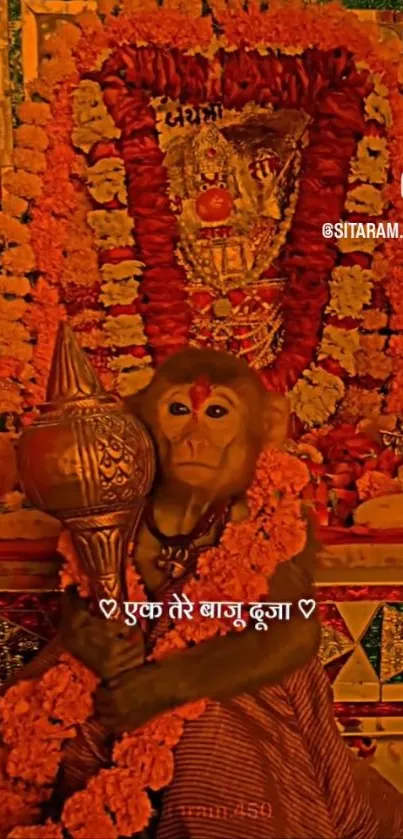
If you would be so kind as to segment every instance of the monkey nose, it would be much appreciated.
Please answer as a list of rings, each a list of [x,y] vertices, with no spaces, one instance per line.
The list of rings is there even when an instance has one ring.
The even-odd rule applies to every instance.
[[[193,437],[187,440],[187,447],[192,457],[195,457],[204,447],[206,443],[202,440]]]

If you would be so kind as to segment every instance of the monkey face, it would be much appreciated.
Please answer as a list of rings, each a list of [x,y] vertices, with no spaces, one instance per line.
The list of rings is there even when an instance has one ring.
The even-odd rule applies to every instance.
[[[128,407],[139,417],[151,434],[158,450],[159,474],[163,483],[176,484],[175,493],[181,486],[187,492],[196,490],[211,498],[230,500],[243,495],[253,478],[259,454],[266,445],[282,446],[286,438],[289,420],[289,405],[285,397],[267,391],[255,371],[249,369],[245,361],[229,354],[207,349],[188,348],[170,357],[158,370],[148,387],[128,400]]]
[[[213,490],[216,496],[225,496],[229,488],[240,490],[248,483],[250,470],[254,467],[257,453],[252,452],[247,442],[246,429],[248,425],[245,406],[233,388],[223,386],[211,387],[203,400],[195,400],[192,393],[193,385],[179,385],[171,388],[165,393],[158,406],[158,421],[160,437],[160,456],[164,477],[172,479],[193,488]]]

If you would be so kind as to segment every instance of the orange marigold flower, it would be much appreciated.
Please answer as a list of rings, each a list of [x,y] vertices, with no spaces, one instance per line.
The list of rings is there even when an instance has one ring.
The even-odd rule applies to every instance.
[[[371,309],[369,310],[364,310],[363,315],[362,324],[362,328],[373,331],[385,328],[388,322],[388,318],[387,314],[376,310]]]
[[[59,303],[59,295],[58,290],[51,285],[41,276],[32,290],[32,297],[46,307],[55,306]]]
[[[144,736],[161,745],[172,747],[178,743],[183,732],[183,721],[174,717],[171,713],[160,715],[146,725],[144,728],[139,730],[139,737],[144,730]]]
[[[391,359],[385,353],[384,348],[386,340],[384,336],[373,334],[360,336],[360,349],[355,356],[357,372],[360,375],[368,375],[377,380],[384,380],[390,375],[392,367]]]
[[[118,769],[108,770],[104,777],[105,795],[109,807],[114,811],[118,809],[116,803],[122,792],[122,786],[126,786],[128,793],[135,777],[138,787],[149,787],[156,790],[165,786],[171,781],[173,772],[173,754],[167,746],[161,746],[147,738],[147,729],[143,728],[136,736],[129,736],[116,745],[114,751],[114,759],[119,765]]]
[[[75,50],[75,55],[77,67],[80,73],[83,74],[92,70],[98,66],[109,45],[109,37],[103,28],[99,31],[93,32],[89,38],[84,33]]]
[[[54,87],[51,83],[42,78],[37,78],[27,84],[27,93],[31,98],[38,97],[46,103],[50,103],[53,97]]]
[[[62,248],[65,240],[64,236],[66,227],[63,219],[49,219],[47,223],[42,213],[38,213],[34,218],[30,226],[32,238],[32,243],[37,259],[37,265],[38,269],[45,274],[50,282],[56,282],[59,278],[64,262],[63,252]],[[40,225],[43,218],[43,226]]]
[[[150,772],[147,785],[152,790],[157,791],[169,785],[172,780],[174,772],[174,759],[172,751],[168,748],[162,746],[156,751]]]
[[[304,548],[306,541],[307,526],[305,520],[302,516],[302,507],[300,501],[289,497],[285,497],[280,499],[276,509],[270,517],[269,521],[265,530],[269,535],[270,546],[275,546],[275,550],[286,559],[291,558],[297,554]],[[284,560],[279,556],[279,562]]]
[[[21,246],[14,247],[6,251],[2,255],[2,262],[3,266],[9,273],[16,274],[25,274],[34,270],[36,264],[34,251],[30,245],[19,245]]]
[[[357,481],[357,486],[359,497],[362,501],[391,494],[402,492],[402,487],[400,481],[391,477],[384,473],[375,470],[364,473]]]
[[[68,238],[66,244],[66,249],[69,253],[74,252],[93,249],[93,239],[91,231],[85,223],[76,217],[71,219],[71,224],[69,224]]]
[[[18,357],[24,360],[28,360],[25,355],[20,353],[20,349],[24,342],[30,339],[29,333],[25,326],[21,322],[10,321],[4,317],[0,317],[0,347],[3,351],[4,355],[12,352],[13,356],[19,353]]]
[[[44,152],[48,148],[49,142],[47,134],[44,129],[39,126],[33,125],[21,125],[16,129],[15,134],[16,145],[22,147]]]
[[[211,21],[208,17],[195,19],[189,16],[182,16],[179,11],[168,9],[146,8],[143,3],[140,10],[131,18],[124,15],[113,18],[108,27],[108,32],[111,38],[119,44],[127,43],[128,29],[130,33],[130,43],[146,42],[156,46],[165,47],[174,43],[179,50],[193,49],[196,42],[200,46],[209,47],[213,33]],[[130,14],[136,2],[126,0],[125,9]]]
[[[90,287],[100,282],[100,274],[98,266],[97,255],[93,250],[86,250],[82,250],[70,253],[69,258],[64,265],[64,269],[61,278],[61,283],[65,286],[70,284],[79,285],[85,287]]]
[[[71,50],[69,45],[63,37],[62,31],[59,27],[59,31],[49,36],[44,44],[43,53],[47,55],[47,56],[58,57],[62,59],[69,59],[71,55]]]
[[[42,59],[40,69],[41,78],[51,84],[55,85],[66,77],[76,75],[76,66],[74,60],[66,55],[67,56],[62,58],[58,56],[50,59]]]
[[[28,208],[28,203],[26,200],[14,195],[10,193],[6,193],[2,198],[2,203],[4,212],[10,216],[17,218],[21,218],[26,212]]]
[[[381,411],[383,399],[382,394],[374,390],[368,390],[351,385],[347,390],[343,401],[338,412],[338,418],[346,423],[354,423],[363,418],[369,419],[373,417],[378,417]]]
[[[202,592],[193,591],[193,598],[199,602],[203,600],[211,600],[204,593],[208,590],[204,581],[207,580],[220,593],[214,600],[227,599],[245,602],[260,597],[267,589],[267,578],[261,573],[262,555],[262,538],[255,530],[255,544],[249,545],[249,552],[245,554],[242,549],[238,550],[236,541],[228,542],[217,548],[212,548],[202,553],[198,570],[204,582]],[[242,538],[242,529],[240,526],[238,532],[234,529],[240,545],[244,545]],[[207,620],[211,623],[211,619]]]
[[[68,665],[75,679],[81,684],[81,689],[92,694],[99,683],[99,678],[81,662],[69,653],[63,653],[60,657],[60,662]]]
[[[102,799],[94,787],[94,783],[92,780],[86,790],[75,793],[69,798],[64,806],[62,817],[62,823],[68,830],[73,839],[108,839],[119,839],[119,834],[110,816],[105,810]]]
[[[255,546],[256,538],[256,527],[252,521],[248,520],[239,524],[230,522],[225,529],[221,541],[221,546],[227,550],[229,554],[234,553],[238,556],[244,555],[248,557]],[[205,566],[207,569],[206,573],[208,577],[209,562],[201,557],[200,570],[202,571]],[[268,501],[262,494],[261,505]]]
[[[10,779],[4,777],[0,777],[0,839],[8,839],[9,831],[19,825],[31,825],[39,820],[39,809],[37,805],[41,802],[41,796],[37,795],[35,801],[32,796],[28,796],[25,785]]]
[[[51,117],[51,111],[49,106],[47,103],[32,101],[25,101],[18,106],[18,114],[22,123],[32,124],[34,125],[45,126]]]
[[[37,332],[37,342],[33,352],[38,359],[41,354],[47,357],[49,352],[52,352],[53,346],[53,340],[60,320],[64,319],[64,311],[62,306],[48,306],[39,304],[33,306],[26,312],[25,319],[26,326],[33,332]]]
[[[60,721],[67,725],[73,725],[77,723],[83,723],[93,712],[93,704],[92,693],[97,682],[95,676],[90,687],[81,681],[80,675],[74,672],[73,668],[63,662],[47,672],[41,680],[41,686],[44,693],[43,700],[43,707],[49,717]]]
[[[58,173],[60,176],[60,167],[63,167],[64,177],[68,177],[69,170],[76,159],[76,155],[74,149],[66,143],[61,143],[53,147],[48,152],[47,159],[51,167],[58,166]]]
[[[16,219],[11,217],[4,212],[0,212],[0,245],[16,244],[21,245],[27,244],[30,240],[30,232],[27,226],[23,224]]]
[[[198,603],[201,601],[214,601],[219,600],[221,596],[221,592],[212,581],[209,574],[210,564],[208,561],[205,565],[201,561],[198,565],[198,579],[193,578],[186,582],[182,590],[193,603]]]
[[[56,25],[56,30],[57,34],[61,36],[64,43],[68,45],[69,48],[74,48],[80,40],[81,34],[80,28],[73,23],[64,21],[59,21]]]
[[[114,814],[119,835],[130,836],[143,830],[148,824],[151,814],[151,803],[147,795],[141,788],[141,784],[137,778],[135,772],[130,769],[115,768],[110,770],[103,770],[89,783],[88,787],[104,804],[106,808]]]
[[[0,698],[0,715],[3,725],[8,723],[20,714],[26,714],[30,709],[30,704],[32,699],[35,695],[37,690],[37,680],[25,680],[17,683],[9,688],[4,696]]]
[[[120,741],[115,744],[113,751],[113,761],[121,768],[129,768],[137,774],[139,786],[143,786],[151,764],[151,758],[152,746],[149,741],[146,733],[142,735],[144,728],[132,734],[124,734]]]
[[[4,319],[11,321],[17,321],[23,317],[27,309],[28,304],[25,300],[21,299],[8,300],[0,296],[0,322]]]
[[[3,180],[5,188],[17,196],[30,200],[37,198],[40,196],[42,189],[42,181],[37,175],[27,172],[20,171],[16,172],[9,171],[5,173]]]
[[[104,803],[114,814],[116,825],[119,835],[130,836],[143,830],[149,822],[152,812],[151,803],[146,792],[138,787],[135,774],[129,770],[118,769],[116,770],[105,770],[104,774],[109,777],[104,777],[105,796]]]
[[[42,786],[42,785],[52,783],[55,779],[60,764],[61,756],[60,745],[58,741],[51,741],[42,739],[35,737],[27,737],[16,746],[12,748],[7,761],[7,771],[9,776],[19,778],[25,781]]]
[[[122,801],[121,806],[115,816],[117,828],[120,835],[128,836],[142,831],[149,823],[152,813],[151,801],[145,791],[138,791],[136,795]]]
[[[38,174],[44,172],[46,168],[46,158],[44,153],[33,149],[24,149],[18,146],[13,153],[13,163],[17,170],[24,170],[29,173]]]

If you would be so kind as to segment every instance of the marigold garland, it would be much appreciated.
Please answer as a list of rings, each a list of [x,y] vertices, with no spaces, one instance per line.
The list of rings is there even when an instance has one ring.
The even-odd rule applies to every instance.
[[[302,550],[306,541],[306,522],[303,516],[300,496],[309,480],[309,473],[305,464],[290,454],[269,449],[260,456],[253,482],[247,494],[249,515],[245,521],[227,525],[218,546],[209,549],[201,555],[195,575],[184,586],[183,591],[195,604],[207,600],[252,602],[268,594],[269,580],[278,564],[290,559]],[[76,793],[65,803],[61,822],[71,839],[129,836],[142,830],[148,823],[151,813],[151,804],[146,790],[159,790],[170,783],[175,768],[172,751],[181,738],[187,720],[197,718],[205,711],[206,701],[201,701],[162,715],[131,734],[124,735],[115,745],[112,768],[102,770],[90,780],[86,790]],[[5,778],[15,796],[23,781],[32,801],[38,802],[49,797],[61,759],[61,748],[66,739],[75,736],[77,726],[90,716],[93,708],[92,695],[98,680],[68,654],[64,654],[57,665],[38,680],[21,682],[10,688],[0,703],[3,742],[6,746]],[[174,628],[157,642],[151,658],[159,659],[179,649],[233,629],[230,620],[212,620],[201,617],[196,611],[192,621],[176,620]],[[70,552],[63,582],[77,582],[82,594],[88,594],[88,584],[77,566],[74,555]],[[145,600],[144,589],[136,572],[131,568],[128,578],[130,600]],[[8,839],[24,839],[30,835],[18,810],[14,821],[15,829],[6,835]],[[36,829],[38,839],[54,839],[60,826],[51,823]],[[10,805],[0,800],[0,809]]]
[[[297,446],[298,455],[304,458],[311,474],[311,481],[303,491],[303,498],[314,507],[321,525],[339,528],[353,524],[353,512],[361,501],[402,491],[403,466],[403,454],[397,454],[390,448],[383,448],[378,430],[387,424],[377,408],[380,395],[373,391],[366,391],[352,386],[347,394],[346,409],[340,416],[342,423],[336,428],[326,427],[303,434]],[[351,422],[366,412],[368,418],[355,426]],[[390,431],[394,428],[395,418],[391,415],[388,419]]]
[[[130,187],[130,160],[124,161],[128,174],[128,196],[124,194],[121,151],[131,145],[119,140],[118,120],[124,119],[124,99],[117,100],[104,75],[109,67],[117,69],[116,59],[136,62],[136,73],[154,89],[169,78],[173,97],[186,78],[188,100],[219,95],[223,83],[228,105],[237,106],[250,99],[260,100],[258,75],[271,80],[274,69],[271,49],[292,57],[296,78],[287,69],[282,92],[274,104],[298,105],[308,78],[302,64],[304,52],[315,46],[310,67],[318,85],[323,67],[315,49],[326,55],[343,84],[344,109],[332,114],[353,132],[358,130],[358,111],[349,95],[354,89],[363,99],[366,125],[352,160],[347,141],[341,157],[334,154],[328,192],[318,144],[306,153],[314,178],[313,152],[322,186],[319,190],[312,181],[306,207],[301,194],[300,213],[311,212],[313,199],[322,216],[334,209],[335,221],[341,214],[333,177],[342,178],[342,158],[349,164],[349,188],[343,206],[353,220],[370,220],[385,207],[391,220],[397,218],[402,112],[399,89],[402,61],[395,41],[380,42],[379,29],[332,3],[325,9],[290,0],[285,21],[283,1],[276,0],[264,14],[253,3],[247,13],[237,1],[229,8],[217,3],[216,16],[223,33],[214,39],[210,19],[190,14],[187,5],[172,3],[162,10],[151,2],[146,11],[134,2],[126,2],[117,16],[115,7],[104,3],[99,14],[84,13],[75,24],[60,24],[48,43],[38,80],[29,85],[34,100],[20,106],[21,125],[16,132],[15,171],[9,174],[4,213],[14,221],[29,213],[31,220],[12,235],[25,239],[24,228],[30,231],[30,240],[10,244],[1,256],[5,276],[29,274],[36,286],[34,271],[63,294],[64,307],[56,298],[47,318],[40,295],[35,296],[37,315],[11,347],[24,340],[33,349],[33,381],[3,380],[3,389],[16,393],[12,403],[19,413],[43,394],[55,329],[60,317],[70,317],[106,386],[116,388],[123,394],[145,386],[151,377],[151,365],[186,343],[190,314],[183,290],[183,274],[173,258],[173,230],[164,195],[166,177],[154,135],[155,128],[146,94],[138,89],[129,94],[132,130],[147,131],[149,145],[142,162],[134,156],[136,189]],[[358,331],[377,337],[387,315],[385,290],[393,308],[392,328],[400,331],[398,241],[391,240],[384,249],[393,266],[380,282],[370,274],[378,255],[371,241],[340,241],[341,265],[335,268],[330,282],[331,298],[325,314],[329,264],[322,245],[322,257],[312,239],[313,250],[296,259],[291,248],[282,260],[290,275],[289,296],[284,302],[286,344],[272,368],[263,375],[269,387],[290,389],[296,382],[301,422],[306,423],[307,413],[301,402],[301,388],[308,374],[322,368],[337,380],[338,400],[324,400],[327,410],[309,414],[312,425],[330,418],[350,386],[376,391],[392,373],[386,410],[398,412],[402,365],[397,357],[379,367],[378,362],[387,345],[374,355],[374,344],[358,350],[358,364],[353,351],[334,354],[327,339],[318,344],[320,330]],[[87,214],[95,213],[104,240],[106,219],[122,213],[128,199],[130,215],[137,220],[133,243],[125,238],[111,250],[98,247]],[[83,85],[87,95],[101,82],[104,99],[97,118],[80,129],[88,139],[85,149],[74,134],[74,97]],[[102,282],[112,267],[127,269],[132,291],[123,292],[117,276]],[[178,51],[170,65],[163,50],[171,47],[173,35]],[[150,207],[144,204],[140,172],[144,163],[144,189],[150,190]],[[295,238],[299,228],[298,211],[293,230],[295,255],[300,247]],[[161,69],[158,85],[151,64],[152,55]],[[241,78],[252,81],[243,92],[235,80]],[[354,307],[351,300],[352,275],[357,279]],[[217,63],[215,74],[208,74],[208,61]],[[152,260],[157,247],[162,270]],[[305,318],[294,307],[304,301]],[[391,183],[386,175],[390,164],[395,177]],[[354,55],[356,71],[347,56],[347,49]],[[217,61],[219,47],[230,50]],[[124,317],[134,322],[125,333]],[[306,274],[301,286],[301,263]],[[335,106],[329,93],[329,111]],[[325,113],[322,126],[330,126]]]

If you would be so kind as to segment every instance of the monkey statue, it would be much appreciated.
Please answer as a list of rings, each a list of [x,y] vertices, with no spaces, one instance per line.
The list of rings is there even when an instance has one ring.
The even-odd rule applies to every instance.
[[[153,637],[133,643],[127,626],[91,616],[85,603],[70,589],[65,595],[64,613],[59,633],[45,652],[18,674],[18,678],[37,676],[53,664],[64,647],[104,680],[96,695],[96,712],[105,730],[116,734],[137,729],[157,715],[188,702],[209,698],[206,710],[197,720],[189,721],[175,752],[174,778],[157,803],[158,817],[143,836],[165,839],[307,839],[396,839],[403,836],[403,797],[375,771],[356,758],[345,745],[335,723],[329,682],[317,656],[321,632],[315,612],[308,620],[297,613],[288,621],[271,621],[266,633],[249,629],[218,636],[156,662],[145,662]],[[287,436],[289,417],[286,398],[266,391],[258,375],[244,361],[214,350],[189,349],[169,359],[155,374],[148,388],[128,401],[132,409],[145,424],[154,440],[159,460],[157,478],[137,533],[133,559],[150,597],[160,601],[162,591],[179,591],[195,570],[195,561],[204,550],[217,543],[227,521],[241,521],[247,514],[245,494],[253,478],[259,453],[268,445],[283,446]],[[317,544],[309,521],[307,545],[297,557],[279,565],[270,582],[271,602],[293,602],[314,596],[312,587]],[[94,749],[93,772],[100,752]]]

